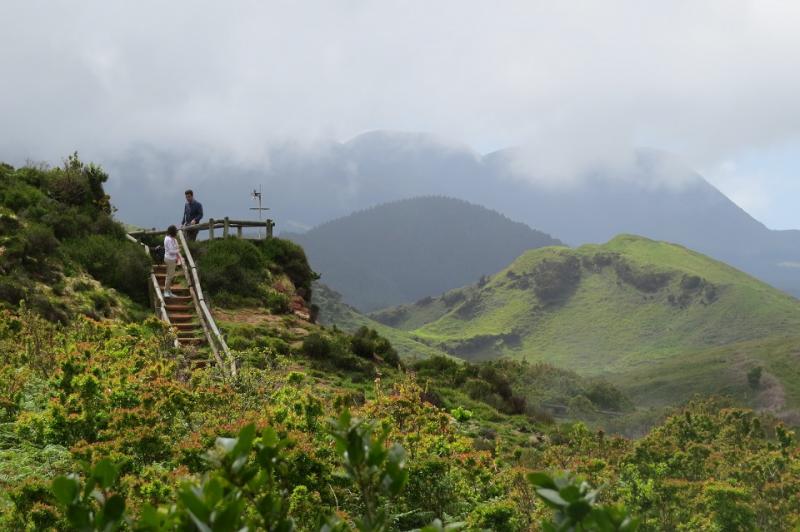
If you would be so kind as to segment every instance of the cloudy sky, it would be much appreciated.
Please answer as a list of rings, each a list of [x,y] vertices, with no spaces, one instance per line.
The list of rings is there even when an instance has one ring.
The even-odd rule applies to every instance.
[[[56,162],[76,148],[87,159],[105,161],[145,143],[169,148],[206,147],[235,162],[259,163],[269,143],[282,140],[346,139],[371,129],[426,131],[485,152],[512,145],[529,145],[535,154],[547,154],[549,167],[564,169],[580,162],[611,158],[635,146],[651,146],[676,152],[749,212],[773,228],[800,228],[800,133],[799,2],[766,0],[674,1],[412,1],[241,1],[3,0],[0,4],[0,158],[18,164],[28,160]]]

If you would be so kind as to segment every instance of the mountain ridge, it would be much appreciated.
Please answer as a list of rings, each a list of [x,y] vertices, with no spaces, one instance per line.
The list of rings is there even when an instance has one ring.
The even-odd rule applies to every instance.
[[[493,273],[527,249],[561,243],[556,239],[496,212],[465,201],[441,196],[425,196],[405,199],[374,206],[323,224],[304,234],[281,234],[303,245],[315,269],[323,272],[325,282],[342,294],[347,302],[362,310],[372,310],[434,294],[477,280],[480,276]]]
[[[227,162],[223,164],[202,150],[174,155],[146,147],[104,164],[115,171],[110,187],[124,220],[144,226],[174,224],[181,211],[163,192],[163,175],[176,175],[176,198],[190,183],[212,217],[249,215],[246,199],[253,186],[263,182],[272,216],[281,227],[311,227],[369,206],[403,198],[427,195],[445,195],[476,203],[552,235],[572,245],[604,242],[620,233],[633,233],[682,244],[732,264],[786,291],[800,295],[800,274],[786,264],[800,263],[800,232],[772,231],[744,211],[675,156],[653,149],[640,150],[629,158],[634,162],[623,170],[596,169],[588,174],[571,176],[579,186],[554,187],[513,161],[513,149],[499,150],[482,156],[457,142],[437,139],[429,135],[374,131],[355,138],[348,143],[322,141],[312,146],[274,145],[267,149],[268,165],[257,163],[241,166]],[[684,182],[687,174],[698,178],[683,187],[666,186],[673,178]],[[142,176],[153,176],[148,185],[142,186]],[[144,206],[141,197],[154,198]]]

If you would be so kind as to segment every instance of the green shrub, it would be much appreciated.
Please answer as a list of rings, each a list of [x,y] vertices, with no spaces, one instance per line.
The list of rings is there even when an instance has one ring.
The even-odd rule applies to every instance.
[[[47,259],[54,253],[58,246],[58,242],[55,237],[51,228],[39,223],[27,223],[20,228],[5,242],[4,263],[5,269],[21,265],[26,271],[37,274],[41,274],[46,272]]]
[[[43,192],[34,186],[9,179],[6,186],[1,189],[1,193],[2,205],[16,212],[20,212],[30,207],[41,203],[47,201],[47,198]]]
[[[455,359],[443,356],[434,356],[427,359],[419,360],[414,362],[412,368],[421,375],[433,377],[440,379],[453,386],[462,386],[468,377],[468,372],[474,367],[467,363],[461,363]]]
[[[0,276],[0,301],[4,301],[15,307],[19,304],[20,300],[24,299],[26,293],[26,289],[22,283],[18,281],[19,278],[13,275],[8,276]]]
[[[289,305],[290,301],[287,295],[274,290],[270,290],[266,292],[265,305],[273,314],[284,314],[289,312],[290,307]]]
[[[203,288],[213,296],[217,296],[217,302],[244,303],[263,300],[265,294],[264,285],[266,278],[267,261],[254,243],[246,239],[228,238],[203,242],[196,246],[194,254],[202,275]]]
[[[290,354],[291,348],[289,344],[283,339],[273,336],[263,336],[258,339],[257,343],[262,347],[269,349],[280,355],[287,356]]]
[[[63,167],[50,169],[44,166],[27,167],[16,170],[6,164],[2,166],[3,175],[0,184],[0,245],[4,250],[0,268],[0,275],[14,275],[19,286],[17,290],[1,289],[0,299],[15,304],[22,299],[27,299],[31,308],[39,309],[43,314],[59,321],[66,321],[70,314],[65,305],[33,292],[36,282],[54,286],[54,295],[68,297],[68,293],[59,288],[63,283],[63,275],[77,275],[76,267],[80,265],[105,284],[130,295],[135,300],[143,304],[148,301],[144,272],[149,267],[148,260],[135,245],[124,240],[124,230],[111,216],[112,208],[102,186],[109,176],[98,166],[83,164],[75,153],[67,158]],[[105,314],[109,306],[95,299],[89,312]]]
[[[25,296],[28,307],[47,320],[53,322],[64,324],[70,322],[70,315],[69,310],[63,302],[58,301],[54,301],[41,294],[30,292]]]
[[[479,504],[471,513],[468,520],[469,529],[480,530],[491,530],[495,532],[516,532],[523,529],[519,516],[513,503],[505,500],[496,500]]]
[[[272,350],[254,347],[236,347],[235,349],[239,350],[238,357],[243,363],[244,367],[250,367],[260,369],[274,368],[276,360],[275,354]],[[229,342],[229,347],[234,348]]]
[[[233,334],[227,338],[226,343],[230,349],[239,350],[245,350],[253,347],[254,343],[253,341],[237,334]]]
[[[544,530],[570,530],[635,532],[639,527],[639,519],[630,516],[624,507],[601,505],[596,502],[599,492],[585,482],[580,482],[569,476],[552,477],[544,473],[539,472],[528,475],[528,480],[534,489],[538,498],[553,510],[553,520],[542,522]],[[732,530],[727,527],[720,530]]]
[[[619,411],[630,408],[630,401],[623,392],[609,382],[601,380],[592,380],[586,391],[586,396],[596,405],[602,409]]]
[[[490,397],[494,395],[494,391],[489,383],[481,379],[468,379],[464,385],[464,389],[468,396],[474,400],[485,401],[489,400]]]
[[[66,171],[68,172],[56,172],[50,179],[48,185],[48,191],[55,200],[67,205],[82,206],[90,201],[90,193],[88,183],[84,177],[78,173]]]
[[[307,301],[311,301],[311,283],[320,277],[311,269],[304,251],[300,246],[288,240],[276,238],[259,241],[259,246],[266,258],[272,263],[278,266],[283,272],[287,274],[297,289],[299,294]]]
[[[151,268],[150,260],[142,251],[139,246],[131,242],[117,239],[107,235],[92,235],[85,238],[72,240],[64,244],[68,255],[87,270],[90,274],[104,284],[126,294],[135,301],[146,305],[149,299],[146,280]]]
[[[451,414],[457,421],[462,422],[470,420],[473,416],[473,412],[460,406],[459,406],[451,411]]]
[[[318,333],[312,333],[303,340],[301,350],[304,355],[310,358],[317,359],[326,359],[330,358],[333,352],[333,346],[331,341],[324,336]]]
[[[351,338],[351,349],[353,353],[360,357],[370,359],[375,357],[379,357],[386,363],[392,365],[396,365],[400,364],[400,360],[396,351],[388,340],[382,337],[373,329],[363,326],[361,326]]]

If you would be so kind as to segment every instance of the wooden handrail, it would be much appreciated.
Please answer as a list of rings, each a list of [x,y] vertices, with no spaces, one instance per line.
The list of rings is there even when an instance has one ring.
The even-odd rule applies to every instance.
[[[195,302],[201,322],[205,322],[209,332],[208,336],[213,349],[214,341],[224,354],[227,361],[230,366],[229,370],[231,377],[236,377],[237,372],[235,362],[221,333],[218,328],[208,307],[203,294],[196,265],[194,261],[183,231],[184,230],[178,230],[178,239],[183,251],[182,255],[185,263],[184,270],[187,274],[187,279],[193,292],[193,298]],[[225,371],[224,363],[220,368]]]
[[[215,360],[217,361],[218,367],[224,370],[225,365],[220,357],[219,352],[211,332],[205,320],[201,318],[200,322],[209,345],[211,347]],[[200,304],[194,289],[190,283],[189,291],[195,306],[196,311],[200,308]]]
[[[183,227],[182,229],[195,231],[210,230],[217,228],[223,228],[223,234],[228,236],[230,228],[237,228],[237,234],[240,234],[239,228],[266,228],[268,236],[271,234],[271,230],[276,224],[270,219],[261,221],[245,220],[232,220],[224,218],[220,220],[212,219],[208,222]],[[129,236],[133,237],[140,236],[156,236],[166,234],[166,229],[157,229],[156,228],[129,232]],[[226,225],[228,228],[227,232],[225,229]]]

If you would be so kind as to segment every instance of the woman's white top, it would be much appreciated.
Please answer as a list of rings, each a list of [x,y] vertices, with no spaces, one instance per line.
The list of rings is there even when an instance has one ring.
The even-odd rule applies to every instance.
[[[177,241],[173,236],[166,235],[164,241],[165,260],[176,261],[178,256],[179,251],[179,247]]]

